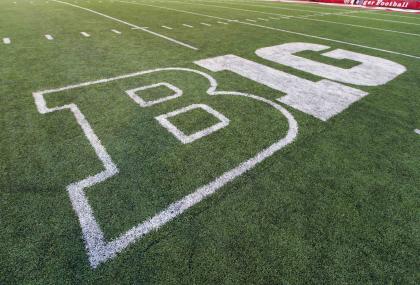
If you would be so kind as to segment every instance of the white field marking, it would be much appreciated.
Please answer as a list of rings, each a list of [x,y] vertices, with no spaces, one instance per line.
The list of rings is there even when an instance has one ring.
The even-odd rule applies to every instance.
[[[11,44],[11,39],[9,38],[3,38],[3,43],[6,44]]]
[[[269,21],[267,19],[261,18],[256,18],[263,21]]]
[[[115,29],[110,30],[115,33],[121,35],[119,34],[123,34],[121,32]]]
[[[189,28],[193,28],[193,26],[187,24],[183,24],[181,25]]]
[[[420,36],[420,34],[404,32],[400,31],[386,29],[378,28],[367,26],[338,22],[326,20],[316,19],[311,18],[311,19],[305,17],[322,16],[326,16],[327,14],[312,15],[304,16],[285,16],[275,13],[265,12],[253,10],[236,8],[229,7],[217,5],[194,3],[197,5],[212,6],[224,9],[239,10],[244,11],[261,14],[271,15],[275,15],[281,18],[288,19],[292,18],[294,19],[298,19],[310,21],[322,22],[348,26],[354,27],[361,28],[376,30],[387,32],[396,33],[413,36]],[[357,12],[359,11],[352,11],[348,13],[338,13],[338,15],[349,16],[348,14]],[[257,22],[250,19],[246,19],[246,21]],[[333,15],[333,13],[328,13],[328,15]],[[176,0],[172,2],[177,2]],[[359,16],[354,16],[357,17]],[[279,20],[281,19],[276,19]]]
[[[406,22],[393,20],[383,19],[368,17],[358,16],[352,15],[344,14],[340,16],[348,17],[359,18],[370,20],[386,22],[394,23],[405,24],[412,25],[416,25],[420,26],[420,23],[418,23]]]
[[[209,106],[204,104],[193,104],[186,107],[155,117],[158,122],[171,133],[180,141],[184,144],[192,143],[194,141],[209,135],[229,125],[230,120],[220,113],[215,110]],[[194,110],[195,109],[201,109],[206,111],[210,114],[217,118],[220,122],[215,124],[210,127],[194,133],[190,135],[186,135],[185,133],[180,130],[167,119],[189,111]]]
[[[324,79],[317,82],[310,81],[270,67],[233,55],[226,55],[194,62],[198,65],[214,72],[226,71],[230,71],[241,76],[279,91],[286,94],[277,100],[294,108],[321,120],[326,121],[348,108],[352,104],[367,95],[366,92]]]
[[[360,13],[375,14],[375,13],[379,16],[395,17],[411,19],[415,21],[419,18],[412,16],[396,15],[396,13],[377,13],[380,11],[360,11]]]
[[[323,53],[320,55],[336,59],[347,59],[361,63],[351,68],[345,69],[304,58],[294,54],[304,51],[314,51],[318,52],[329,49],[329,46],[317,44],[293,42],[259,49],[255,53],[262,58],[325,78],[336,81],[361,86],[378,86],[383,85],[394,79],[406,71],[404,66],[389,60],[345,50],[339,49]]]
[[[174,29],[173,28],[168,26],[163,25],[160,27],[170,30]]]
[[[185,47],[193,50],[197,50],[199,49],[193,46],[174,39],[155,32],[149,30],[143,27],[138,26],[122,20],[116,18],[87,8],[58,0],[50,0],[52,1],[63,4],[67,5],[87,11],[104,17],[112,20],[129,26],[148,33],[153,35],[167,40],[174,43]]]
[[[298,124],[294,118],[287,110],[277,103],[255,95],[232,91],[217,91],[217,81],[209,75],[200,71],[184,68],[162,68],[134,73],[111,78],[98,80],[32,93],[39,113],[44,114],[64,110],[68,110],[72,112],[86,137],[104,166],[105,170],[94,175],[68,185],[67,189],[73,208],[78,216],[91,266],[95,268],[100,264],[114,257],[125,248],[150,232],[156,230],[202,200],[218,191],[222,187],[253,168],[260,163],[294,141],[298,133]],[[118,80],[152,73],[161,71],[169,71],[192,72],[207,78],[210,84],[207,94],[214,96],[242,96],[263,102],[279,111],[288,121],[289,128],[285,137],[281,138],[276,142],[258,153],[253,157],[241,163],[232,169],[227,171],[207,184],[197,188],[194,192],[171,204],[167,208],[145,221],[139,224],[112,241],[106,241],[102,230],[97,222],[85,193],[85,189],[104,181],[118,173],[118,169],[88,122],[76,104],[73,103],[66,105],[51,108],[47,107],[44,95]]]
[[[287,30],[258,24],[224,18],[200,13],[166,7],[140,3],[135,3],[123,1],[119,0],[118,2],[127,3],[137,5],[149,6],[168,10],[195,15],[223,20],[237,23],[245,25],[257,27],[270,30],[291,34],[297,35],[305,37],[337,43],[367,49],[393,54],[416,59],[420,59],[420,56],[413,55],[374,47],[354,43],[345,41],[328,38],[309,34]]]
[[[415,132],[416,133],[420,135],[420,129],[416,129],[414,130]]]
[[[212,25],[207,23],[202,22],[199,24],[210,27]]]
[[[130,29],[135,30],[148,29],[150,28],[148,27],[133,27]]]
[[[217,23],[221,24],[228,25],[228,23],[220,21],[217,21]]]
[[[256,20],[248,19],[245,20],[247,21],[256,23],[254,22],[258,22]]]
[[[163,82],[155,84],[141,87],[125,91],[127,95],[141,107],[148,107],[164,102],[177,98],[181,96],[182,96],[183,92],[182,90],[171,84],[164,82]],[[154,100],[147,101],[141,98],[137,93],[140,91],[148,90],[149,89],[159,87],[159,86],[163,86],[174,92],[173,94],[168,96],[164,97]]]
[[[89,34],[85,32],[83,32],[79,33],[85,37],[90,37],[90,34]]]
[[[53,36],[48,34],[46,34],[45,37],[46,39],[52,41],[50,40],[54,40]]]

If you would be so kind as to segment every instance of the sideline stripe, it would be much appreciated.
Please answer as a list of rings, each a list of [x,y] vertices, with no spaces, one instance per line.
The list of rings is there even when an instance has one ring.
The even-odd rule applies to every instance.
[[[394,51],[377,48],[345,41],[337,40],[329,38],[308,34],[282,29],[272,27],[253,23],[245,22],[240,22],[242,21],[228,19],[215,16],[208,15],[200,13],[171,8],[153,5],[148,4],[128,2],[124,1],[118,0],[118,2],[131,4],[135,5],[139,5],[148,6],[185,13],[195,15],[222,20],[239,23],[240,24],[258,27],[260,28],[277,31],[290,34],[299,35],[305,37],[313,38],[321,40],[333,42],[363,48],[372,50],[379,51],[386,53],[394,54],[420,60],[420,56],[417,56],[409,54],[402,53]]]
[[[155,32],[149,30],[141,27],[122,20],[113,17],[93,10],[80,6],[76,5],[66,2],[58,0],[50,0],[52,1],[63,4],[67,5],[87,11],[104,17],[115,21],[129,26],[137,29],[151,34],[177,44],[193,50],[199,50],[198,48],[193,46],[174,39]]]
[[[174,29],[173,28],[163,25],[160,27],[170,30]]]
[[[122,34],[120,31],[113,29],[111,31],[117,34]]]
[[[6,44],[11,44],[11,42],[10,38],[3,38],[3,43]]]
[[[330,15],[335,16],[339,15],[340,16],[345,16],[354,17],[348,14],[356,12],[354,11],[346,13],[327,13],[315,15],[314,14],[305,16],[285,16],[281,14],[266,12],[254,10],[245,9],[216,5],[209,4],[193,3],[193,4],[205,6],[216,7],[224,9],[238,10],[243,11],[254,13],[264,14],[269,15],[275,15],[281,18],[288,19],[292,18],[295,19],[300,19],[310,21],[322,22],[335,24],[355,27],[382,31],[396,33],[413,36],[420,36],[420,34],[405,32],[393,30],[379,28],[367,26],[353,24],[331,21],[327,20],[315,19],[312,18],[310,19],[306,17],[321,16],[326,16]],[[254,20],[246,19],[248,21],[255,22]],[[171,2],[175,2],[179,3],[179,1],[169,1]],[[356,17],[363,18],[367,17],[353,16]],[[420,25],[420,24],[413,24],[416,25]],[[257,18],[260,19],[262,18]]]
[[[48,34],[46,34],[45,37],[46,39],[52,41],[50,40],[54,40],[53,36],[52,36]]]
[[[89,34],[85,32],[83,32],[79,33],[85,37],[90,37],[90,34]]]

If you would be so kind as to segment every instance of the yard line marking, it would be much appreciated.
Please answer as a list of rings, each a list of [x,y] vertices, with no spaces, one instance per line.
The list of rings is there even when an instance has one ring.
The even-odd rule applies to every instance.
[[[11,42],[10,38],[3,38],[3,43],[6,44],[11,44]]]
[[[111,31],[117,34],[121,34],[123,33],[117,30],[113,29]]]
[[[202,22],[199,24],[210,27],[211,25],[207,23]]]
[[[51,41],[52,40],[54,39],[53,36],[52,36],[48,34],[46,34],[45,37],[46,39]]]
[[[167,27],[169,26],[162,25],[161,27],[166,29],[170,30],[174,29],[171,27]]]
[[[357,12],[359,11],[353,11],[345,13],[346,12],[338,13],[325,13],[317,15],[315,14],[304,16],[285,16],[275,13],[265,12],[253,10],[236,8],[229,7],[217,5],[195,3],[193,4],[207,6],[212,6],[224,9],[229,9],[245,11],[255,13],[271,15],[276,15],[281,18],[288,19],[292,18],[295,19],[299,19],[308,21],[312,21],[329,23],[348,26],[354,27],[361,28],[376,30],[387,32],[396,33],[413,36],[420,36],[420,34],[405,32],[393,30],[379,28],[367,26],[352,24],[332,21],[319,19],[307,18],[308,17],[319,16],[336,15],[349,16],[348,14]],[[256,21],[249,19],[245,20],[252,22],[256,22]],[[177,1],[169,1],[172,2],[179,2]],[[357,17],[359,16],[354,16]],[[257,18],[260,19],[262,18]]]
[[[199,50],[198,48],[180,41],[174,39],[158,33],[149,30],[122,20],[116,18],[87,8],[62,1],[58,0],[50,0],[52,1],[63,4],[67,5],[87,11],[101,16],[112,20],[129,26],[148,33],[153,35],[167,40],[174,43],[185,47],[194,50]]]
[[[189,28],[193,28],[193,26],[186,24],[181,24],[184,26]]]
[[[269,21],[267,19],[261,18],[256,18],[263,21]]]
[[[41,114],[45,114],[65,110],[72,112],[75,118],[105,169],[94,175],[67,185],[66,189],[75,212],[78,217],[91,267],[96,268],[102,263],[113,258],[131,244],[149,233],[158,229],[192,207],[218,191],[227,184],[249,171],[290,144],[294,142],[298,134],[298,123],[289,111],[277,103],[256,95],[233,91],[217,91],[218,83],[212,76],[201,71],[185,68],[160,68],[120,76],[116,77],[81,83],[60,88],[34,92],[33,96],[37,110]],[[287,121],[288,127],[286,135],[279,138],[275,142],[252,157],[246,160],[207,183],[199,187],[189,194],[178,200],[148,219],[138,224],[113,240],[107,241],[96,219],[93,211],[85,192],[87,188],[105,181],[119,173],[118,168],[94,131],[89,122],[76,104],[72,103],[65,105],[49,108],[47,104],[44,95],[92,85],[105,83],[127,78],[148,74],[162,71],[174,71],[191,72],[202,76],[208,80],[210,86],[206,92],[212,96],[240,96],[263,102],[280,112]]]
[[[416,129],[414,130],[415,132],[416,133],[420,135],[420,129]]]
[[[137,3],[128,2],[119,0],[118,2],[127,3],[135,5],[149,6],[168,10],[195,15],[229,21],[245,25],[253,26],[265,29],[277,31],[290,34],[299,35],[305,37],[313,38],[321,40],[333,42],[367,49],[403,56],[420,60],[420,56],[417,56],[409,54],[402,53],[394,51],[382,49],[364,45],[338,40],[333,39],[319,36],[297,32],[292,31],[268,26],[235,20],[228,19],[220,17],[205,14],[201,13],[183,10],[153,5],[140,3],[136,2]]]
[[[79,33],[85,37],[90,37],[90,34],[89,34],[85,32],[83,32]]]
[[[216,22],[220,24],[228,25],[228,23],[219,21]]]
[[[253,22],[258,22],[256,20],[248,19],[246,19],[246,21]]]

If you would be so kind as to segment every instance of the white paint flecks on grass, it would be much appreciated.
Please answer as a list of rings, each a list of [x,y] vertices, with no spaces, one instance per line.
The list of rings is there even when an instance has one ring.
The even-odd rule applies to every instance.
[[[187,24],[183,24],[181,25],[189,28],[193,28],[193,26]]]
[[[125,91],[128,96],[132,99],[141,107],[148,107],[164,102],[180,97],[183,93],[183,91],[175,86],[166,82],[162,82],[156,84],[144,86],[138,88],[127,90]],[[161,87],[159,86],[163,86],[174,92],[174,93],[168,96],[160,98],[155,100],[151,100],[147,101],[141,98],[137,93],[146,90],[158,87]]]
[[[6,44],[11,44],[11,39],[9,38],[3,38],[3,43]]]
[[[184,144],[192,143],[194,141],[209,135],[229,125],[230,120],[223,115],[207,105],[203,104],[193,104],[186,107],[155,117],[158,122],[171,133],[180,141]],[[217,118],[220,122],[215,124],[210,127],[194,133],[190,135],[186,135],[185,133],[180,130],[167,119],[174,117],[180,114],[185,113],[195,109],[201,109],[207,112]]]
[[[207,23],[202,22],[199,24],[210,27],[212,25]]]
[[[164,68],[134,73],[106,79],[97,80],[50,90],[34,92],[33,95],[37,109],[42,114],[65,110],[72,112],[77,122],[102,163],[105,169],[97,174],[67,185],[67,190],[74,210],[78,217],[82,231],[91,266],[95,268],[100,264],[114,257],[125,248],[150,232],[158,229],[207,197],[213,194],[230,182],[253,168],[294,141],[298,133],[298,125],[295,119],[287,110],[277,103],[255,95],[232,91],[217,91],[217,81],[209,75],[200,71],[184,68]],[[44,95],[118,80],[162,71],[192,72],[202,76],[208,80],[210,86],[206,93],[213,96],[242,96],[265,103],[280,112],[287,120],[289,127],[286,136],[279,138],[276,142],[259,152],[254,156],[232,168],[210,182],[198,188],[194,192],[171,204],[165,209],[129,230],[110,242],[106,241],[105,237],[95,217],[85,193],[85,189],[104,181],[117,174],[119,170],[84,116],[76,104],[69,104],[51,108],[47,107]]]
[[[168,26],[163,25],[160,27],[170,30],[174,29],[173,28]]]
[[[155,32],[149,30],[143,27],[138,26],[122,20],[116,18],[84,7],[76,5],[66,2],[58,0],[50,0],[52,1],[63,4],[67,5],[80,9],[93,13],[112,20],[129,26],[148,33],[161,38],[182,46],[193,50],[197,50],[199,49],[193,46],[174,39]]]
[[[45,37],[46,39],[52,41],[50,40],[54,40],[53,36],[48,34],[46,34]]]
[[[110,30],[115,33],[121,35],[119,34],[123,34],[121,32],[115,29]]]
[[[81,32],[80,34],[85,37],[90,37],[90,34],[89,34],[85,32]]]

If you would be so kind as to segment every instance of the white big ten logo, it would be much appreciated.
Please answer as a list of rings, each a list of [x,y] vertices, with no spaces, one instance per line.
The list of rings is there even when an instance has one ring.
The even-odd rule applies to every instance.
[[[223,71],[230,71],[287,94],[277,100],[294,108],[325,121],[341,112],[369,93],[343,85],[334,81],[362,86],[377,86],[385,84],[406,71],[404,66],[391,61],[376,57],[339,49],[323,53],[324,56],[336,59],[348,59],[361,63],[349,69],[344,69],[297,56],[295,53],[306,51],[322,51],[330,48],[323,45],[307,43],[290,43],[259,49],[255,53],[262,58],[268,60],[322,77],[326,79],[315,82],[301,78],[234,55],[228,55],[197,61],[195,63],[214,72]]]
[[[202,200],[217,191],[229,182],[241,175],[292,142],[297,135],[298,125],[294,118],[287,110],[277,103],[255,95],[232,91],[223,91],[217,90],[217,81],[209,75],[197,70],[182,68],[165,68],[151,70],[105,79],[73,85],[61,88],[37,92],[33,94],[39,113],[48,113],[58,111],[71,111],[104,167],[101,172],[70,184],[67,189],[73,208],[78,216],[91,266],[95,268],[100,264],[112,258],[132,243],[171,220]],[[111,241],[106,240],[103,232],[85,193],[88,188],[104,182],[119,173],[118,165],[114,162],[87,119],[76,104],[72,103],[61,106],[49,108],[43,95],[102,84],[106,84],[114,81],[144,76],[149,74],[164,75],[167,79],[168,72],[174,75],[187,81],[181,84],[186,88],[193,83],[187,79],[200,78],[206,85],[199,95],[192,98],[187,98],[188,94],[184,94],[184,90],[168,79],[139,86],[132,85],[120,94],[129,98],[140,107],[140,111],[151,113],[159,124],[183,144],[191,144],[224,128],[236,126],[228,116],[235,114],[243,116],[247,110],[233,111],[226,107],[233,102],[225,96],[237,98],[235,101],[248,106],[254,104],[263,107],[268,106],[267,113],[278,119],[286,121],[286,131],[282,128],[277,128],[282,133],[269,135],[258,153],[251,152],[252,156],[244,160],[233,162],[231,169],[223,169],[215,175],[214,179],[195,189],[191,193],[169,205],[164,209]],[[171,118],[181,114],[196,109],[209,113],[216,118],[216,123],[211,126],[191,134],[187,134],[171,122]],[[150,99],[147,91],[156,87],[165,88],[167,96]],[[252,112],[253,108],[247,108],[251,115],[246,119],[252,119],[257,122],[261,116],[257,116]],[[202,103],[216,101],[220,102],[219,106],[224,106],[224,112],[220,111],[210,103]],[[262,133],[266,129],[264,125],[257,129],[253,128],[256,133]],[[233,132],[229,135],[248,137],[249,133],[239,134]],[[230,149],[239,149],[237,145],[232,145]],[[277,121],[278,125],[284,125],[283,122]],[[218,148],[212,144],[211,147]],[[192,101],[195,103],[185,103]]]
[[[63,110],[71,111],[104,167],[103,171],[68,185],[67,189],[71,202],[80,222],[91,266],[95,267],[109,259],[114,257],[132,243],[153,230],[157,229],[205,198],[214,193],[229,182],[241,175],[292,142],[297,135],[298,125],[294,118],[287,110],[277,103],[256,95],[232,91],[217,91],[217,82],[212,76],[200,71],[183,68],[163,68],[134,73],[117,77],[78,84],[56,89],[42,91],[33,93],[38,111],[43,114]],[[118,174],[119,170],[84,115],[76,104],[72,103],[52,108],[47,107],[44,95],[130,78],[166,71],[199,75],[208,81],[209,87],[203,94],[214,96],[237,96],[255,100],[269,106],[287,120],[288,130],[286,134],[279,137],[276,141],[253,156],[243,161],[181,199],[169,205],[165,209],[111,241],[106,240],[85,194],[86,189],[94,185],[101,183]],[[198,61],[194,63],[213,71],[228,70],[287,94],[277,100],[325,121],[342,111],[354,102],[367,95],[365,92],[330,80],[357,85],[374,86],[384,84],[405,71],[405,67],[393,62],[375,57],[338,49],[322,54],[335,59],[349,59],[362,63],[350,69],[344,69],[302,58],[293,54],[304,50],[319,51],[329,48],[322,45],[303,43],[291,43],[260,49],[256,52],[260,57],[326,78],[317,82],[313,82],[233,55],[227,55]],[[171,133],[178,140],[184,144],[190,144],[230,125],[230,117],[206,104],[196,103],[176,108],[155,117],[158,123]],[[129,97],[145,111],[154,106],[172,102],[183,95],[183,90],[176,86],[167,82],[156,82],[150,85],[139,86],[125,90],[124,94]],[[170,122],[170,118],[195,109],[200,109],[214,116],[218,122],[209,127],[191,134],[187,134]],[[148,100],[143,96],[145,91],[157,87],[166,87],[170,92],[169,96]]]

